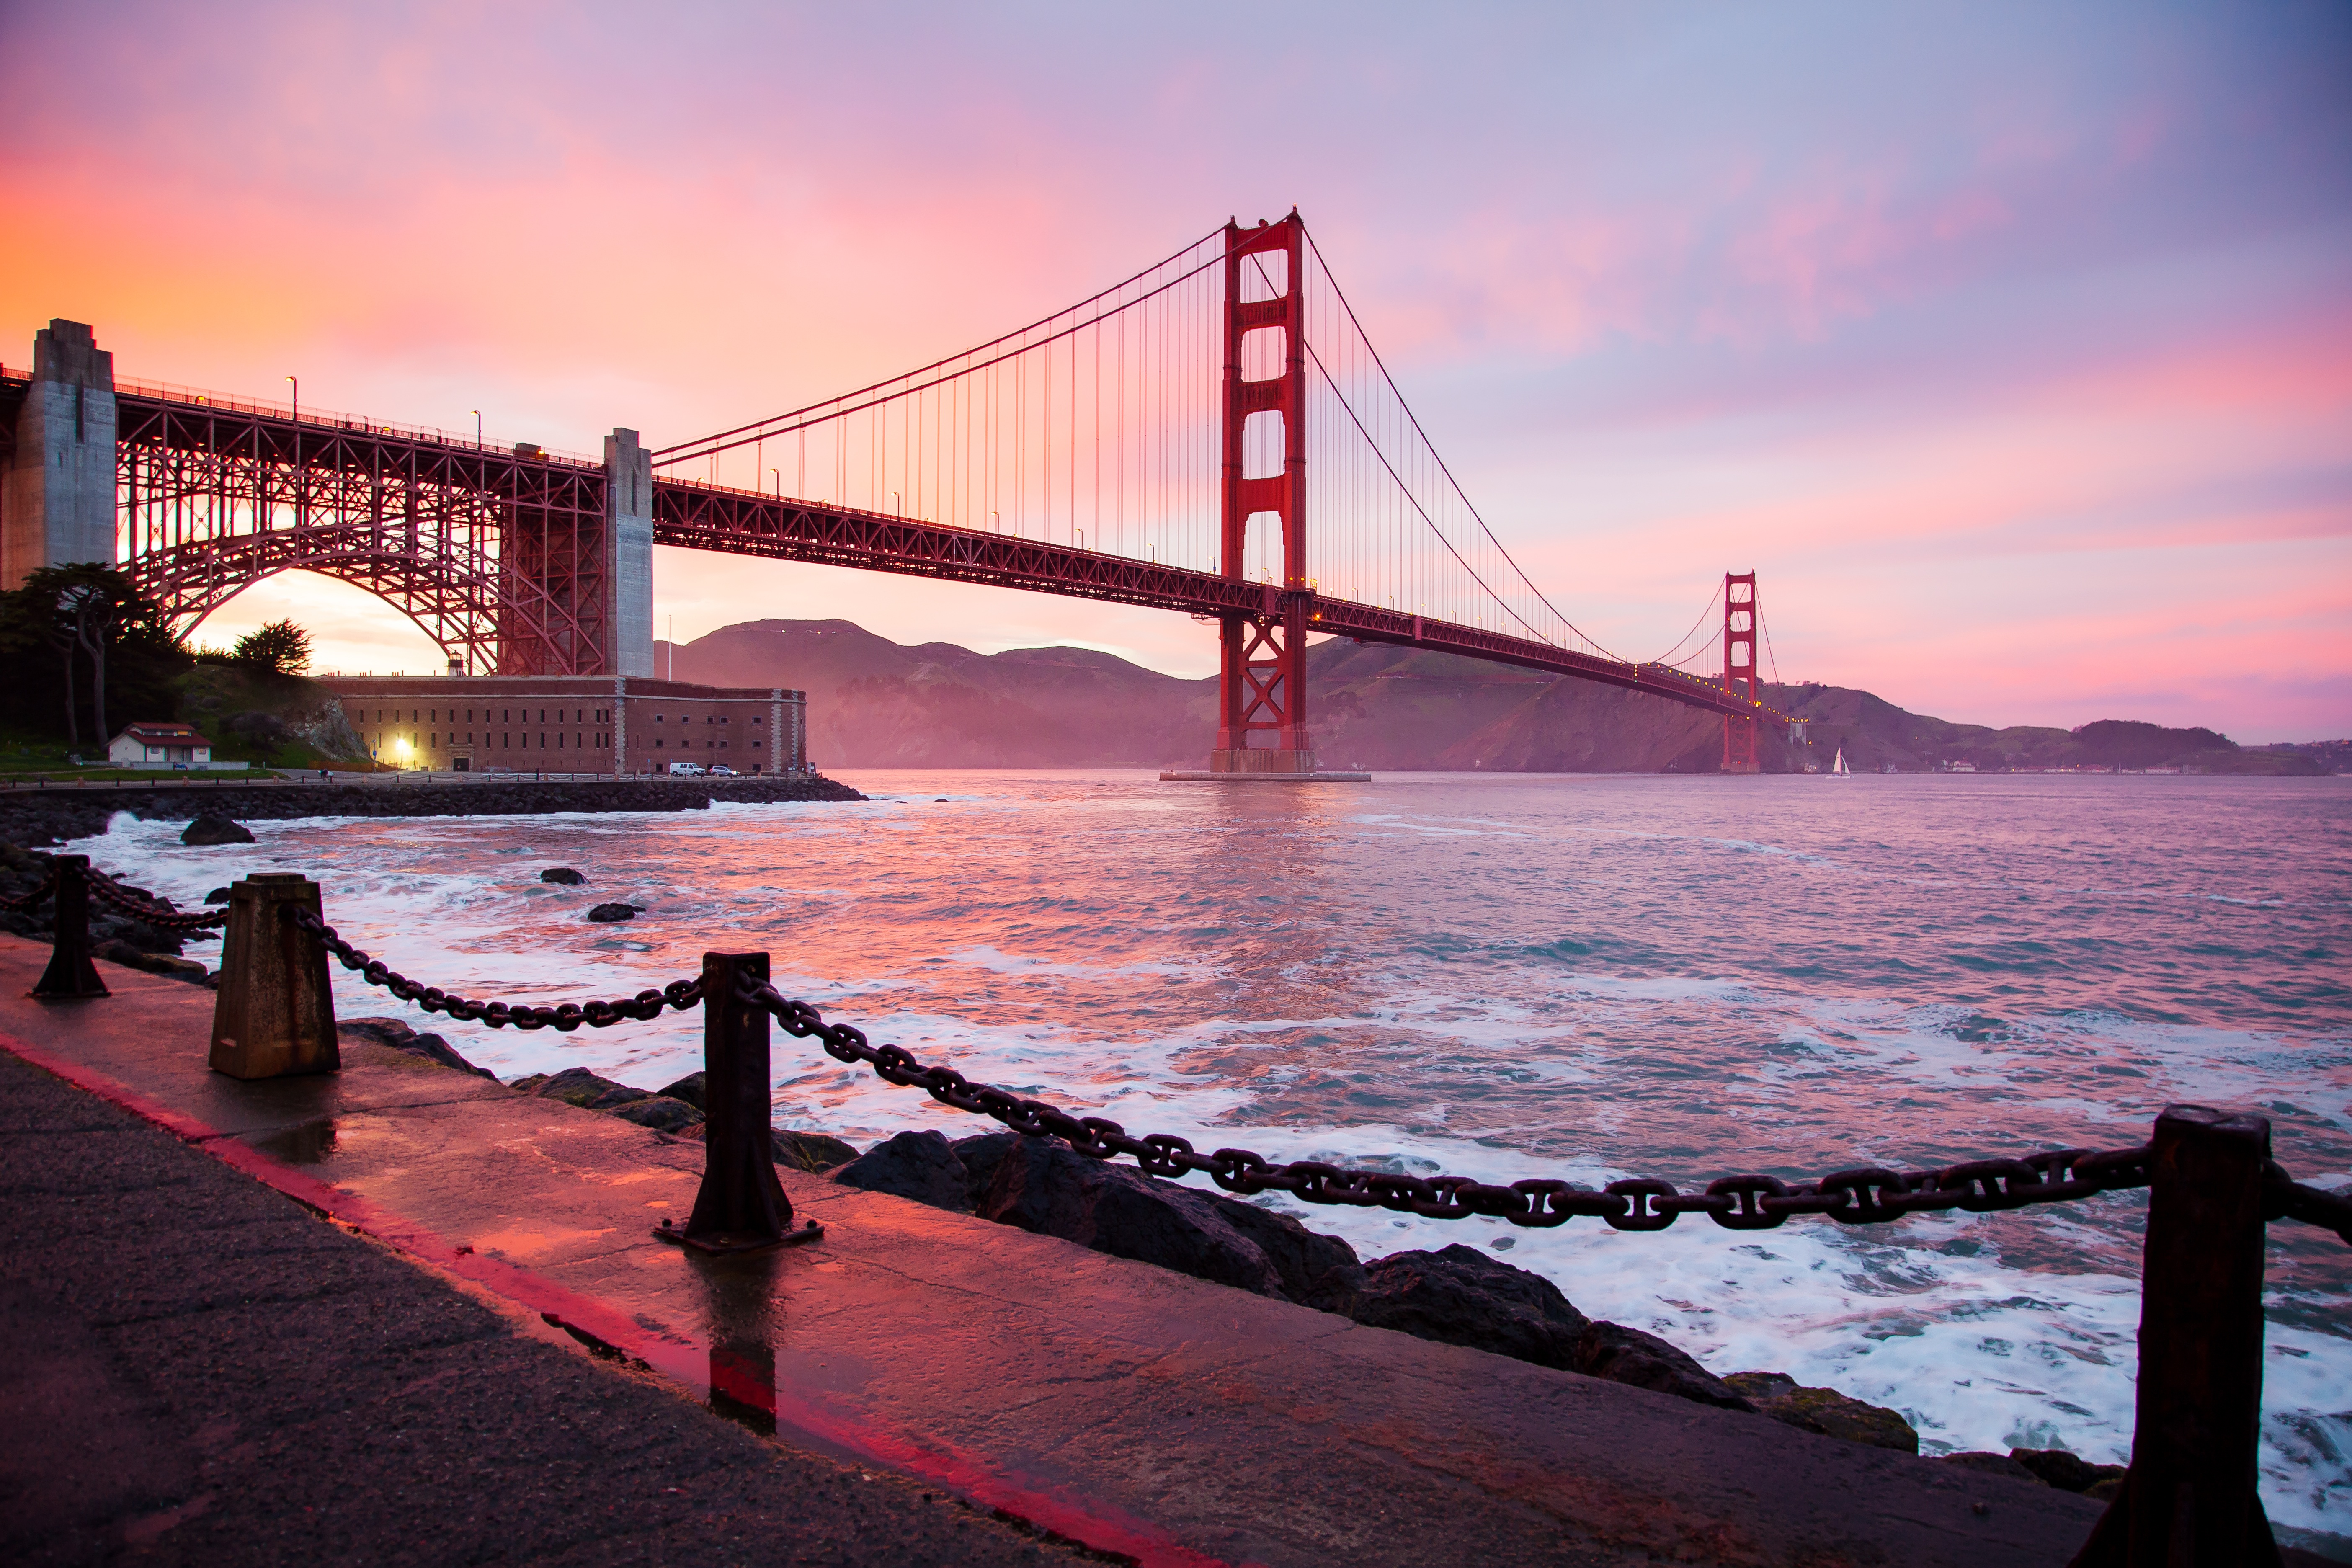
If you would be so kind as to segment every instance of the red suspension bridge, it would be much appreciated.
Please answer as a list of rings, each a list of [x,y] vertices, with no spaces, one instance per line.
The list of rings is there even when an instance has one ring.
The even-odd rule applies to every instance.
[[[1652,661],[1622,658],[1581,632],[1517,566],[1428,439],[1297,213],[1277,222],[1224,226],[1109,289],[965,352],[845,395],[656,451],[617,428],[598,459],[116,378],[87,327],[60,321],[38,335],[31,373],[0,372],[0,554],[9,585],[39,565],[96,560],[120,563],[185,632],[244,588],[283,570],[308,569],[365,587],[411,617],[467,674],[652,675],[651,546],[656,543],[974,583],[1181,611],[1219,626],[1222,700],[1213,772],[1309,773],[1315,769],[1304,658],[1323,634],[1462,655],[1639,689],[1725,716],[1727,769],[1755,771],[1757,722],[1784,718],[1761,703],[1755,574],[1725,577],[1718,673],[1709,609],[1681,647]]]

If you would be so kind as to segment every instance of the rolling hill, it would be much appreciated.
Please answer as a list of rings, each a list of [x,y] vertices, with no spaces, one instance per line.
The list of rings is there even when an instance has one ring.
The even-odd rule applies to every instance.
[[[950,643],[902,646],[845,621],[764,620],[729,626],[684,645],[656,644],[656,668],[683,679],[722,685],[795,687],[809,693],[810,758],[828,768],[1202,767],[1213,739],[1215,680],[1171,678],[1100,651],[1066,647],[1013,649],[986,656]],[[1717,717],[1645,694],[1440,654],[1328,638],[1309,649],[1310,706],[1323,765],[1381,771],[1716,772],[1720,764],[1721,728]],[[2291,752],[2242,750],[2216,732],[2105,720],[2076,730],[1959,725],[1905,710],[1865,690],[1810,684],[1766,689],[1774,706],[1812,721],[1811,754],[1767,730],[1759,753],[1769,773],[1825,764],[1839,746],[1857,770],[1922,771],[1965,760],[1980,769],[2173,766],[2201,772],[2317,773],[2316,763]]]

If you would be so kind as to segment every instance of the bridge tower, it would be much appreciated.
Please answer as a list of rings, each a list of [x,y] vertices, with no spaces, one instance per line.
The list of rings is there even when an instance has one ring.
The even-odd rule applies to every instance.
[[[58,318],[36,334],[32,379],[20,405],[13,411],[13,443],[5,458],[5,479],[0,479],[0,589],[14,589],[37,568],[116,561],[117,406],[111,353],[97,349],[90,326]]]
[[[1724,597],[1724,686],[1732,694],[1750,702],[1760,700],[1760,683],[1758,670],[1759,614],[1756,573],[1726,574]],[[1759,721],[1754,716],[1724,716],[1724,773],[1754,773],[1759,772],[1757,748]]]
[[[1317,764],[1307,721],[1306,632],[1311,598],[1306,562],[1306,395],[1302,225],[1295,208],[1284,220],[1246,229],[1230,222],[1225,229],[1221,572],[1228,581],[1243,581],[1249,529],[1254,518],[1271,516],[1278,525],[1282,545],[1281,583],[1265,584],[1262,607],[1255,613],[1222,616],[1219,720],[1212,773],[1312,773]],[[1284,463],[1279,473],[1252,477],[1244,473],[1244,429],[1253,415],[1280,421]],[[1244,379],[1244,340],[1262,331],[1280,333],[1282,370],[1272,377]],[[1280,292],[1269,299],[1244,300],[1244,265],[1255,272],[1277,255],[1281,259]]]

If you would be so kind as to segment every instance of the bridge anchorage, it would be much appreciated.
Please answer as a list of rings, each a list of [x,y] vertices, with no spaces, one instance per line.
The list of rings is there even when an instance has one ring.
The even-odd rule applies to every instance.
[[[1432,445],[1295,210],[1279,221],[1225,225],[1108,289],[960,353],[824,401],[654,451],[616,427],[598,460],[455,432],[118,379],[89,326],[58,320],[37,335],[30,372],[0,369],[0,584],[13,586],[37,567],[92,560],[121,566],[184,633],[241,590],[284,570],[310,569],[373,592],[426,631],[457,675],[652,677],[652,545],[807,562],[1129,604],[1188,614],[1219,627],[1220,700],[1213,747],[1197,778],[1331,780],[1317,767],[1306,668],[1309,639],[1328,636],[1459,655],[1637,689],[1724,716],[1726,771],[1758,771],[1758,724],[1787,721],[1762,700],[1755,574],[1725,579],[1722,678],[1685,668],[1711,650],[1633,661],[1606,650],[1570,622],[1503,548]]]

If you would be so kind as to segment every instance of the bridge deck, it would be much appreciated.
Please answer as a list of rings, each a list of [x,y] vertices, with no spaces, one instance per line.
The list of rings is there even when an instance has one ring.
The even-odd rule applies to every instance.
[[[1669,667],[1619,662],[1533,639],[1300,591],[1070,546],[688,481],[656,479],[654,520],[656,543],[928,577],[1141,605],[1204,616],[1273,616],[1303,600],[1308,630],[1515,665],[1634,689],[1732,717],[1780,717],[1775,712]]]

